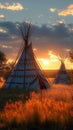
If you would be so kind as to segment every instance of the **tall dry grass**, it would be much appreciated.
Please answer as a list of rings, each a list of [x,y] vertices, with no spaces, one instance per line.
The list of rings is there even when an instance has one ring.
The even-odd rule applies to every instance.
[[[15,102],[7,102],[3,109],[0,113],[0,127],[6,127],[7,125],[9,126],[14,123],[15,124],[17,124],[17,126],[20,124],[24,126],[27,126],[25,127],[26,129],[28,125],[29,126],[33,126],[35,123],[34,128],[36,128],[38,123],[38,126],[42,125],[41,128],[47,121],[48,126],[50,130],[57,130],[57,127],[60,130],[72,130],[73,124],[73,85],[53,85],[51,89],[42,91],[38,92],[40,93],[31,92],[30,94],[30,98],[24,102],[20,100]],[[46,129],[46,127],[43,128]],[[59,128],[58,126],[59,124]],[[39,127],[38,129],[40,129]]]

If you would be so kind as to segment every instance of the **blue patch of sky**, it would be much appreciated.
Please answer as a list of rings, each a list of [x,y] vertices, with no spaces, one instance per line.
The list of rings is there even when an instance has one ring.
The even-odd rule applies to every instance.
[[[21,3],[24,8],[23,10],[19,11],[13,11],[2,9],[0,10],[0,14],[4,14],[5,16],[4,20],[7,21],[12,21],[14,22],[19,21],[21,22],[26,21],[30,21],[36,24],[45,24],[49,23],[51,24],[55,23],[58,19],[64,19],[68,21],[68,22],[72,22],[73,21],[73,17],[72,16],[62,17],[57,15],[57,12],[52,13],[48,10],[51,8],[57,8],[58,10],[61,9],[66,9],[68,6],[69,5],[73,3],[72,1],[73,1],[73,0],[2,0],[0,2],[3,4],[7,3],[6,2],[10,4],[13,3]],[[42,15],[42,17],[39,16]]]

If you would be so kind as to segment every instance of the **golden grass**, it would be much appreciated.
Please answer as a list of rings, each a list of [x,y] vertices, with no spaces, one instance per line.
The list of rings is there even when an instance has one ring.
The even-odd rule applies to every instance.
[[[72,119],[73,117],[73,85],[53,85],[51,89],[42,91],[38,92],[40,93],[31,92],[30,97],[26,102],[21,101],[21,100],[14,102],[7,102],[5,106],[4,105],[4,109],[0,112],[0,126],[1,128],[3,123],[4,125],[8,124],[11,124],[14,120],[17,124],[22,123],[23,123],[27,124],[28,122],[33,123],[34,123],[36,117],[38,121],[39,120],[40,123],[44,123],[47,119],[50,123],[52,121],[57,122],[59,122],[63,125],[67,125],[66,124],[69,120],[73,121]]]

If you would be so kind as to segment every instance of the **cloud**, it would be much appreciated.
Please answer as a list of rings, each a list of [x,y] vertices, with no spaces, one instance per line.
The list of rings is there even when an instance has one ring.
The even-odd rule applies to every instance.
[[[37,50],[37,48],[33,48],[33,51],[36,52]]]
[[[8,22],[0,22],[0,41],[7,41],[12,40],[19,39],[20,36],[19,35],[20,32],[17,28],[16,23]]]
[[[31,28],[33,37],[36,37],[37,41],[38,40],[42,37],[55,39],[59,39],[63,38],[61,39],[65,38],[63,39],[71,37],[73,34],[73,32],[69,31],[71,27],[72,28],[73,28],[73,24],[65,25],[64,21],[63,20],[59,20],[57,23],[57,24],[50,26],[45,25],[47,24],[40,26],[42,27],[40,27],[36,25],[32,24],[32,27]],[[26,23],[19,23],[5,22],[0,22],[0,26],[1,28],[0,32],[1,34],[4,30],[6,33],[6,30],[9,37],[10,35],[10,38],[15,39],[19,37],[20,38],[21,37],[20,32],[20,31],[17,27],[18,24],[21,28],[22,25],[24,31],[25,29],[24,30]]]
[[[73,48],[73,32],[71,32],[70,33],[69,28],[73,26],[73,25],[67,25],[64,23],[58,23],[56,24],[51,26],[43,25],[40,27],[34,25],[32,28],[32,40],[36,48],[38,48],[39,52],[38,54],[41,55],[41,52],[44,56],[44,52],[46,55],[46,50],[48,49],[56,51],[58,51],[58,53],[63,53],[60,51],[64,49],[62,48]],[[42,49],[40,54],[40,49],[42,45]]]
[[[72,15],[73,17],[73,4],[70,5],[66,8],[68,9],[62,10],[57,14],[60,16],[65,16]]]
[[[0,29],[0,33],[6,33],[7,31],[1,28]]]
[[[65,50],[63,49],[69,48],[69,49],[73,48],[73,31],[70,31],[70,28],[73,28],[73,24],[68,24],[66,25],[63,21],[62,23],[60,19],[60,22],[58,22],[54,25],[50,26],[46,25],[47,24],[40,26],[38,26],[34,24],[32,24],[31,29],[31,34],[30,41],[32,41],[34,50],[36,53],[37,57],[43,57],[41,56],[46,57],[47,57],[47,53],[45,53],[49,50],[51,50],[55,52],[57,51],[58,53],[63,52],[60,50],[64,50],[65,53]],[[0,26],[2,30],[0,32],[0,45],[4,45],[2,46],[0,46],[0,49],[4,50],[8,55],[9,56],[14,56],[14,55],[19,48],[23,42],[22,37],[20,31],[17,27],[17,25],[18,25],[23,28],[24,31],[25,29],[25,27],[26,23],[22,23],[16,22],[17,23],[7,22],[0,22]],[[7,48],[7,46],[12,46],[12,48]],[[6,33],[3,33],[4,30],[6,30]]]
[[[70,52],[72,50],[68,48],[63,49],[67,52]]]
[[[0,9],[3,9],[15,11],[16,9],[16,11],[21,10],[23,10],[24,9],[22,5],[19,3],[14,3],[10,5],[9,3],[5,3],[4,5],[0,3]]]
[[[50,10],[49,8],[50,12],[53,12],[51,13],[56,12],[56,8],[50,8]]]
[[[0,19],[4,18],[5,16],[1,14],[0,17]]]
[[[20,32],[18,28],[17,27],[17,23],[7,22],[0,22],[0,27],[4,29],[5,30],[7,30],[7,34],[12,36],[16,36],[20,34],[17,34]],[[19,26],[19,23],[18,24]]]
[[[57,23],[60,24],[65,24],[65,21],[63,20],[57,20]]]
[[[34,26],[34,24],[32,28],[33,34],[36,38],[37,35],[39,38],[43,37],[55,39],[62,39],[60,38],[64,39],[62,38],[68,38],[70,34],[68,29],[65,25],[64,23],[58,23],[54,25],[50,27],[51,26],[44,25],[40,27]]]
[[[12,46],[2,45],[0,45],[0,47],[8,49],[8,48],[12,48]]]

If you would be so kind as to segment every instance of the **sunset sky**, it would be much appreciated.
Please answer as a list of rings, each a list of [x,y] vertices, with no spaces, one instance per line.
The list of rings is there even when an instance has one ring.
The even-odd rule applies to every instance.
[[[22,23],[30,21],[32,23],[31,36],[30,41],[32,41],[33,46],[33,50],[36,56],[38,61],[41,65],[43,69],[56,69],[60,67],[60,63],[59,56],[63,57],[65,64],[68,69],[73,68],[73,64],[71,63],[70,63],[68,54],[71,49],[73,49],[73,0],[29,0],[0,0],[0,51],[6,52],[5,53],[6,55],[9,60],[15,60],[17,54],[22,43],[23,42],[19,31],[17,27],[18,23],[20,25],[22,25]]]

